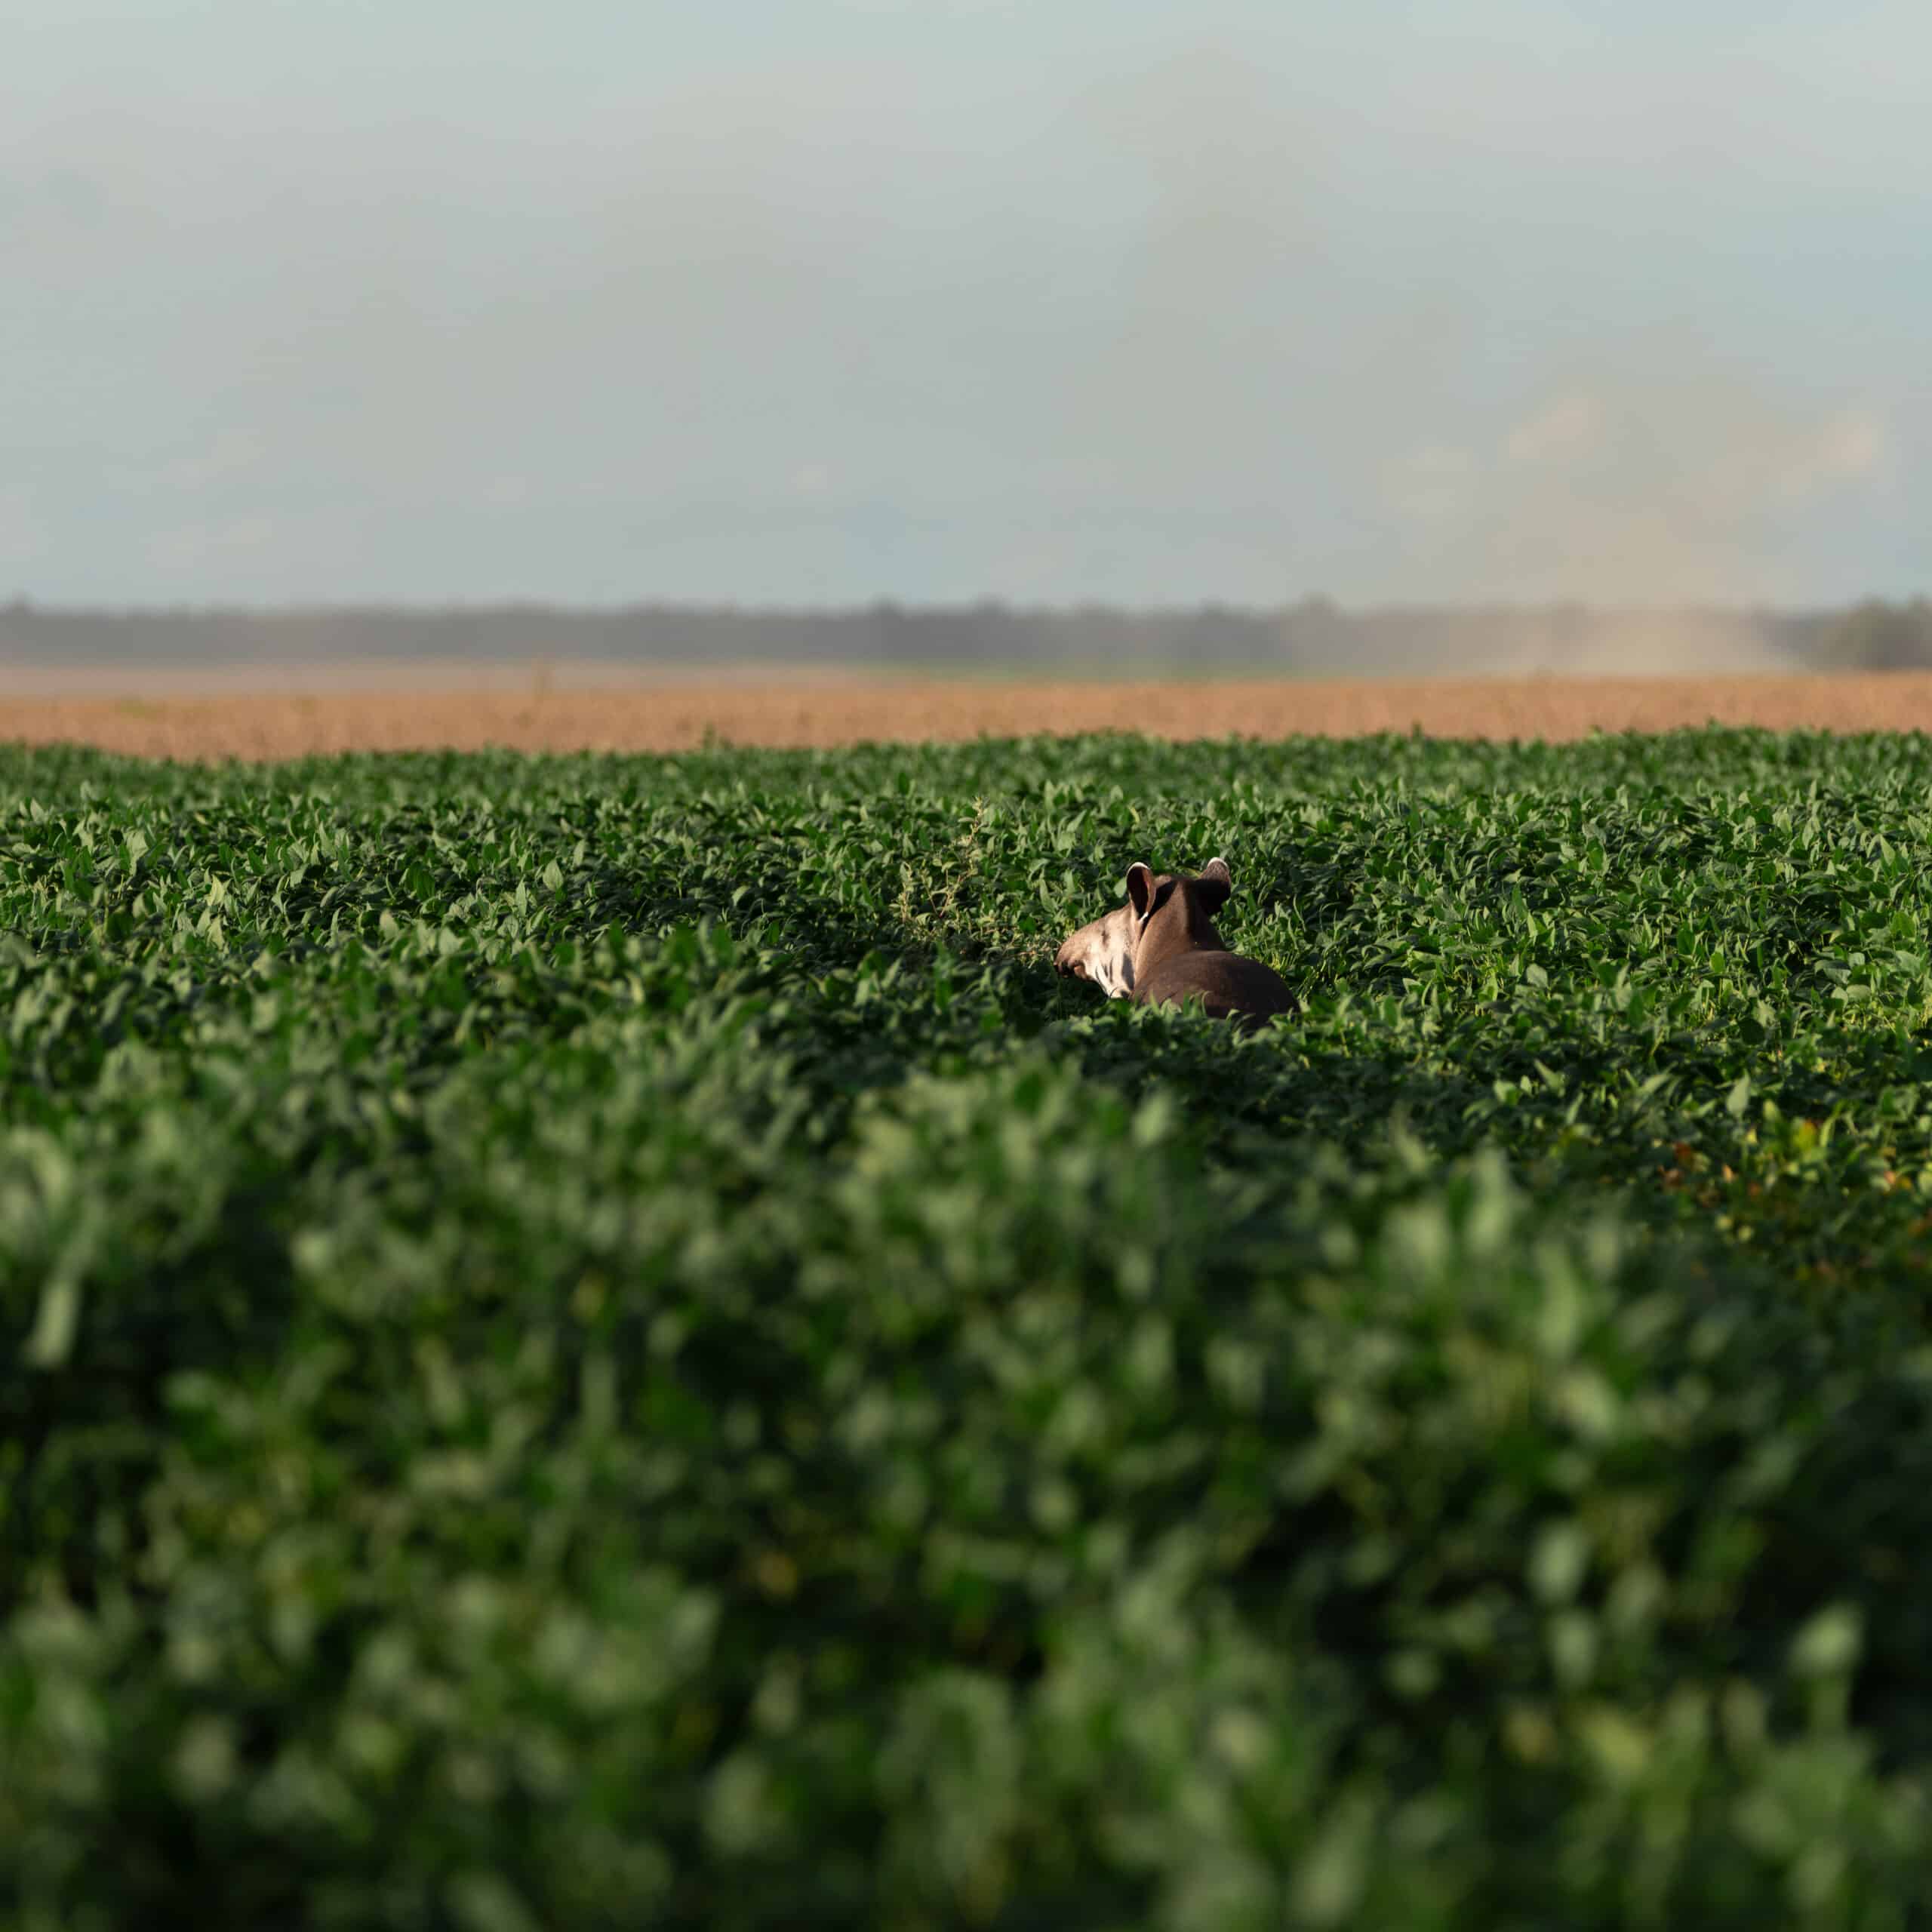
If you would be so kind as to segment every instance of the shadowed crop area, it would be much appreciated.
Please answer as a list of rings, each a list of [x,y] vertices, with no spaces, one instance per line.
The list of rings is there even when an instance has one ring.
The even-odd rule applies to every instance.
[[[1932,1906],[1932,1360],[1926,1261],[1932,1201],[1932,740],[1712,731],[1523,747],[1399,738],[1173,745],[1123,737],[678,756],[355,755],[260,768],[154,765],[72,749],[0,751],[0,1893],[22,1926],[1175,1927],[1905,1926]],[[1106,1005],[1051,968],[1058,938],[1116,902],[1130,861],[1189,869],[1223,853],[1235,879],[1222,932],[1286,977],[1305,1010],[1249,1038],[1194,1016]]]

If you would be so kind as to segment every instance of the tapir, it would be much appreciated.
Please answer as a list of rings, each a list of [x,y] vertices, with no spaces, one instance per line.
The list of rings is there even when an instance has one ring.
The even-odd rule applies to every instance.
[[[1296,1002],[1286,983],[1267,964],[1229,951],[1213,922],[1213,915],[1228,900],[1233,883],[1225,859],[1217,857],[1195,877],[1154,873],[1146,863],[1134,863],[1127,872],[1128,903],[1070,934],[1059,949],[1055,964],[1060,974],[1088,980],[1109,995],[1143,1004],[1178,1005],[1199,995],[1208,1014],[1254,1025],[1272,1015],[1295,1011]]]

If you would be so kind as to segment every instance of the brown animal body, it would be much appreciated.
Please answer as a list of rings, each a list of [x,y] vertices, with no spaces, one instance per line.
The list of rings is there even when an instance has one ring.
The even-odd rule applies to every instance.
[[[1180,1005],[1198,996],[1208,1014],[1251,1026],[1276,1014],[1294,1011],[1297,1002],[1285,982],[1268,965],[1228,950],[1212,919],[1232,892],[1232,878],[1224,859],[1215,858],[1196,877],[1154,873],[1145,863],[1137,863],[1128,869],[1128,903],[1071,934],[1059,949],[1055,966],[1063,975],[1088,979],[1111,996],[1150,1004]]]

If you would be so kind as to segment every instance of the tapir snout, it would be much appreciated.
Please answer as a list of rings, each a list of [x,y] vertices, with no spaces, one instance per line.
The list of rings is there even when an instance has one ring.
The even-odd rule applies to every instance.
[[[1126,997],[1134,986],[1134,952],[1136,935],[1131,907],[1124,907],[1075,931],[1064,940],[1056,954],[1055,970],[1063,977],[1085,979],[1100,987],[1109,997]]]

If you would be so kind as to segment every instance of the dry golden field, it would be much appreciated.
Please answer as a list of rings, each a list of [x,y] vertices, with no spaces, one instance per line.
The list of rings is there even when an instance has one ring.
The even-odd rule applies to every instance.
[[[1140,731],[1168,738],[1421,731],[1433,736],[1570,740],[1598,730],[1656,731],[1717,722],[1788,728],[1932,731],[1932,674],[1654,678],[1203,681],[1196,682],[979,681],[761,676],[592,686],[574,681],[481,679],[440,690],[395,682],[269,691],[149,689],[139,696],[50,688],[48,678],[9,684],[0,672],[0,740],[83,743],[125,752],[187,759],[273,759],[318,752],[423,748],[678,751],[707,743],[829,747],[874,740],[952,740],[1044,732]]]

